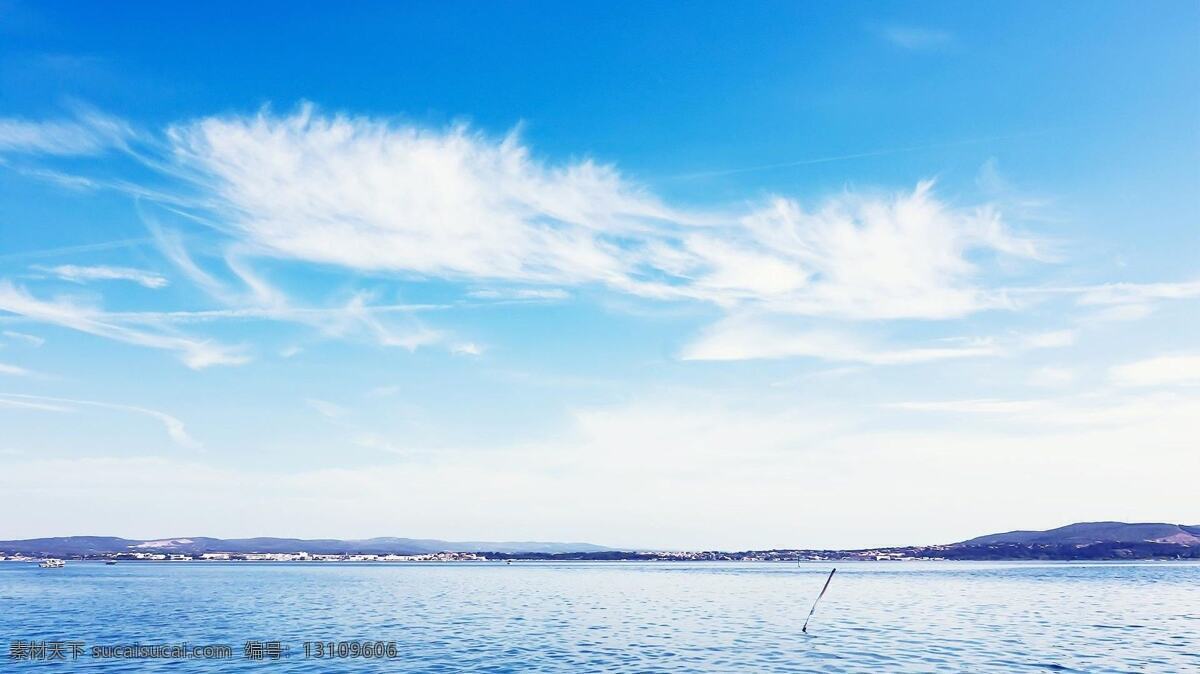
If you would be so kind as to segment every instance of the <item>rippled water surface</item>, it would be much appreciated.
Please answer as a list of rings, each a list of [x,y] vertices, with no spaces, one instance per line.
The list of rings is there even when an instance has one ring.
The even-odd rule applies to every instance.
[[[0,637],[9,651],[13,640],[82,641],[86,647],[117,644],[230,644],[234,657],[223,660],[97,660],[86,653],[74,663],[14,663],[5,652],[0,668],[7,671],[345,671],[368,672],[552,671],[723,672],[752,671],[823,672],[1200,672],[1200,564],[842,563],[806,635],[799,630],[829,565],[629,563],[276,564],[272,563],[69,563],[65,569],[40,569],[29,563],[0,562]],[[361,659],[305,660],[303,641],[360,640],[396,642],[398,657],[386,661]],[[289,646],[290,657],[261,663],[244,659],[246,640],[280,641]]]

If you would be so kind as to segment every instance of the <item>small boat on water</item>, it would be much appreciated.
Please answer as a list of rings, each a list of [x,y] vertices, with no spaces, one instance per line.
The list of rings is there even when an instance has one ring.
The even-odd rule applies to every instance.
[[[117,562],[113,560],[109,560],[105,562],[105,565],[115,565]]]
[[[61,568],[65,567],[65,562],[60,559],[47,559],[38,564],[39,568]]]

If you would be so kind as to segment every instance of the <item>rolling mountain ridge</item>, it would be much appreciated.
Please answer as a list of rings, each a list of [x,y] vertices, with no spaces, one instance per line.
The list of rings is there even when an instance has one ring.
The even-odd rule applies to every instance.
[[[1200,545],[1200,525],[1184,525],[1160,523],[1089,522],[1072,524],[1044,531],[1029,531],[1021,530],[980,536],[954,545],[961,546],[972,546],[1006,544],[1029,545],[1086,545],[1100,543],[1165,543],[1192,546]]]

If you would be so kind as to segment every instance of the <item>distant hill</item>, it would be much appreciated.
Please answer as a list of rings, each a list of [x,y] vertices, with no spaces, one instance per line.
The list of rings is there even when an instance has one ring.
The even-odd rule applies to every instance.
[[[139,552],[157,552],[181,554],[198,554],[206,552],[261,553],[307,552],[311,554],[418,554],[443,552],[559,553],[602,552],[611,548],[585,543],[529,542],[456,542],[431,539],[417,539],[386,537],[353,540],[277,538],[266,537],[239,539],[225,539],[206,537],[185,537],[150,539],[131,539],[97,536],[71,536],[18,540],[0,541],[0,553],[48,556],[68,556]]]
[[[954,545],[959,546],[977,546],[1011,544],[1018,545],[1090,545],[1104,543],[1158,543],[1191,546],[1200,546],[1200,525],[1186,525],[1155,523],[1089,522],[1072,524],[1044,531],[1029,531],[1021,530],[980,536]]]

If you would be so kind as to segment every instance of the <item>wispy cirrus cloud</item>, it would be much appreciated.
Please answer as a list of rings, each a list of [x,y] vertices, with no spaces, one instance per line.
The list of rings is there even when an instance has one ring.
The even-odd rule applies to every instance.
[[[0,119],[0,153],[16,153],[62,155],[96,155],[113,148],[122,147],[134,135],[130,126],[120,119],[89,110],[81,110],[76,116],[52,120],[31,120],[9,117]]]
[[[323,114],[311,105],[288,114],[227,115],[177,124],[168,129],[151,164],[177,185],[171,208],[185,208],[224,236],[224,261],[232,283],[198,265],[177,234],[147,219],[161,251],[184,275],[228,307],[220,311],[306,322],[329,335],[365,334],[381,345],[413,349],[440,343],[459,353],[478,353],[476,344],[412,320],[402,327],[387,324],[361,294],[319,316],[299,307],[254,271],[254,257],[276,258],[370,273],[480,284],[511,284],[509,290],[472,290],[471,297],[496,301],[562,299],[572,286],[590,285],[641,298],[712,303],[730,314],[746,311],[855,321],[958,318],[986,309],[1013,308],[1009,297],[980,280],[996,257],[1049,262],[1043,241],[1011,230],[992,207],[956,207],[936,197],[931,181],[899,193],[849,192],[807,205],[780,196],[741,212],[692,212],[672,207],[613,168],[585,160],[556,165],[538,160],[515,133],[495,139],[462,126],[434,130],[383,118]],[[983,355],[988,347],[906,349],[843,348],[834,357],[865,362],[903,362]],[[760,334],[740,350],[785,356],[831,351],[814,335],[777,340],[767,348]],[[739,350],[728,345],[735,334],[722,325],[721,347],[712,333],[684,353],[688,358],[733,357]]]
[[[983,253],[1042,262],[1051,260],[1038,240],[1014,233],[1005,226],[999,213],[988,207],[957,209],[934,197],[932,181],[921,182],[912,192],[889,195],[844,195],[832,198],[812,210],[804,210],[795,201],[779,198],[743,219],[743,224],[760,249],[767,252],[778,262],[805,274],[805,282],[760,297],[768,308],[785,313],[858,319],[918,318],[933,319],[959,317],[985,309],[1011,306],[1010,299],[979,284],[980,267],[969,256]],[[745,260],[740,272],[752,276],[754,260]],[[769,268],[757,274],[770,274]]]
[[[0,408],[57,412],[69,412],[74,410],[69,407],[65,407],[61,405],[16,398],[7,398],[0,395]]]
[[[44,345],[46,340],[40,336],[9,330],[3,330],[0,334],[10,340],[17,341],[32,347],[40,347]]]
[[[288,293],[273,284],[253,268],[244,243],[232,242],[224,252],[223,261],[232,279],[222,278],[200,265],[193,257],[179,232],[165,228],[152,218],[146,218],[160,249],[170,262],[198,287],[227,308],[213,310],[145,313],[128,317],[135,321],[193,322],[233,319],[259,319],[305,325],[331,337],[362,336],[382,346],[403,348],[412,351],[429,346],[450,344],[453,336],[446,331],[431,328],[415,317],[415,313],[442,308],[438,305],[419,305],[375,302],[373,293],[358,290],[339,303],[323,306],[299,306]],[[400,316],[398,320],[387,316]]]
[[[757,316],[749,317],[738,316],[724,319],[711,326],[685,347],[679,355],[682,360],[719,361],[805,357],[879,365],[895,365],[999,355],[1001,349],[986,341],[962,344],[945,344],[900,348],[872,342],[850,332],[782,325],[768,317]]]
[[[366,117],[322,116],[308,105],[293,115],[209,118],[175,126],[167,132],[172,156],[212,198],[223,227],[270,254],[361,269],[409,272],[444,277],[540,281],[598,280],[625,275],[626,269],[605,237],[646,230],[648,220],[670,218],[672,213],[654,199],[628,184],[611,168],[588,161],[557,168],[544,167],[513,135],[495,141],[460,125],[440,132]]]
[[[489,300],[510,301],[541,301],[564,300],[570,298],[570,293],[564,289],[556,288],[501,288],[488,288],[469,291],[467,295],[472,298]]]
[[[1182,282],[1132,283],[1116,283],[1069,289],[1066,291],[1079,293],[1079,303],[1083,305],[1119,305],[1142,304],[1157,300],[1200,298],[1200,279]]]
[[[40,300],[5,280],[0,280],[0,310],[32,320],[59,326],[113,340],[135,345],[176,352],[188,367],[198,369],[216,365],[235,365],[247,362],[249,358],[238,348],[226,346],[215,342],[177,334],[163,330],[155,331],[111,321],[100,311],[68,302]]]
[[[61,265],[50,267],[40,265],[32,267],[39,271],[52,274],[60,279],[78,283],[100,280],[116,280],[129,281],[150,289],[157,289],[165,287],[169,284],[168,279],[157,273],[134,268],[103,265]]]
[[[133,239],[125,239],[45,249],[20,251],[0,254],[0,261],[25,259],[30,258],[42,258],[84,253],[89,253],[120,248],[128,248],[142,245],[152,242],[150,238],[137,238]]]
[[[972,284],[978,270],[967,254],[988,251],[999,255],[1045,260],[1038,240],[1009,231],[997,213],[985,207],[959,210],[937,199],[929,182],[902,194],[845,194],[809,209],[780,197],[744,215],[688,213],[667,205],[611,168],[587,160],[554,167],[536,160],[515,134],[496,140],[460,126],[438,131],[373,118],[322,115],[310,106],[292,114],[210,118],[173,127],[167,135],[181,172],[208,196],[212,219],[249,252],[365,271],[398,273],[455,280],[515,282],[530,286],[595,284],[642,297],[703,300],[724,306],[761,302],[780,312],[860,318],[944,318],[1006,304],[1004,300]]]
[[[21,376],[29,376],[33,374],[32,371],[22,367],[4,363],[0,363],[0,375]]]
[[[225,269],[218,271],[197,264],[178,234],[147,220],[161,251],[184,275],[226,306],[221,310],[172,313],[212,319],[253,316],[306,323],[331,336],[365,335],[382,345],[413,349],[439,344],[453,350],[470,342],[415,320],[399,325],[384,322],[369,293],[357,292],[335,307],[295,301],[258,272],[260,259],[291,261],[367,275],[410,280],[435,279],[473,285],[472,299],[499,301],[563,299],[577,286],[600,287],[629,297],[710,303],[731,319],[715,325],[683,352],[685,357],[732,358],[738,353],[771,353],[773,358],[822,352],[861,362],[902,362],[987,355],[990,346],[867,347],[851,334],[852,349],[831,350],[819,333],[765,336],[761,329],[730,330],[734,317],[751,313],[784,321],[793,316],[848,322],[960,319],[986,310],[1013,310],[1063,291],[1077,295],[1082,305],[1100,304],[1126,312],[1156,298],[1187,297],[1200,293],[1186,284],[1041,288],[1001,283],[1024,269],[1058,261],[1046,240],[1011,228],[992,203],[960,206],[939,197],[931,180],[899,192],[852,190],[806,203],[778,195],[738,209],[694,211],[673,206],[611,167],[589,160],[554,163],[538,159],[515,132],[497,139],[461,125],[438,129],[380,117],[327,114],[307,104],[292,112],[208,117],[173,125],[139,157],[166,178],[169,189],[135,190],[138,197],[162,203],[217,232]],[[891,36],[912,46],[953,37],[910,29]],[[1075,336],[1050,335],[1063,347]],[[737,334],[752,341],[734,346]]]
[[[1062,296],[1073,297],[1077,306],[1093,310],[1086,318],[1091,322],[1126,321],[1141,320],[1151,315],[1161,303],[1171,301],[1184,301],[1200,298],[1200,278],[1181,281],[1132,283],[1104,283],[1089,285],[1011,288],[1005,291],[1018,299],[1039,298]]]
[[[179,445],[190,448],[200,448],[201,444],[188,433],[182,421],[172,415],[156,410],[139,406],[98,401],[14,393],[0,393],[0,406],[51,412],[73,412],[75,406],[92,407],[134,413],[152,418],[161,423],[168,436]]]

